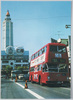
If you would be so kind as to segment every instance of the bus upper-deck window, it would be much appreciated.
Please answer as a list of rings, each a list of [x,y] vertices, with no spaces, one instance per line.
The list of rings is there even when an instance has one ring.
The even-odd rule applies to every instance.
[[[42,49],[42,54],[43,54],[45,50],[44,49],[43,47]]]
[[[34,54],[32,57],[32,61],[34,58]]]
[[[42,50],[40,50],[39,53],[40,56],[42,54]]]
[[[35,55],[35,59],[37,57],[36,53]]]
[[[64,46],[58,46],[58,52],[66,52],[66,47]]]
[[[39,55],[39,50],[38,52],[38,57]]]
[[[50,51],[57,52],[57,46],[55,46],[51,45],[50,47]]]
[[[35,55],[34,53],[34,57],[35,59]]]
[[[42,50],[42,55],[45,51],[46,52],[47,47],[44,47]]]
[[[48,47],[44,47],[44,51],[46,52],[47,48]]]
[[[33,57],[32,55],[32,59],[33,61]]]
[[[36,54],[36,57],[38,57],[38,51]]]

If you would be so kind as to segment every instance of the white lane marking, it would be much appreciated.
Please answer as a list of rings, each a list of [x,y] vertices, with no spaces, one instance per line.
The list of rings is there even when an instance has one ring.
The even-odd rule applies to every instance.
[[[24,89],[27,91],[37,98],[40,99],[45,99],[45,98],[34,92],[29,89]],[[24,88],[24,86],[16,82],[16,84],[17,84],[23,88]]]
[[[53,89],[54,92],[59,93],[65,95],[70,95],[65,93],[64,93],[54,90]]]
[[[46,99],[36,93],[32,91],[29,89],[25,90],[29,92],[37,98],[40,99]]]
[[[17,84],[23,88],[24,88],[24,86],[16,82],[16,84]]]

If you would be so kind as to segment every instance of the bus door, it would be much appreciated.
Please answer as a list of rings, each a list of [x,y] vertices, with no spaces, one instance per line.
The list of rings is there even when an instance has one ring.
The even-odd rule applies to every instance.
[[[42,77],[41,75],[42,79],[42,82],[45,83],[45,82],[47,79],[48,72],[47,74],[48,70],[47,66],[48,65],[44,64],[42,66]]]

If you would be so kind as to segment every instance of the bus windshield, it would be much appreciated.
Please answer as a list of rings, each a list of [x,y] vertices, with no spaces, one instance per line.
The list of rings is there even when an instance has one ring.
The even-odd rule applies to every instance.
[[[64,46],[57,46],[51,45],[50,47],[50,51],[53,52],[66,52],[66,47]]]
[[[44,64],[43,67],[43,72],[68,72],[68,65],[66,64],[58,64],[60,65],[54,64]]]

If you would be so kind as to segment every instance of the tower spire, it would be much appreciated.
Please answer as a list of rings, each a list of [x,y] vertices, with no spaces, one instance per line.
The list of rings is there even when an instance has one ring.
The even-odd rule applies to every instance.
[[[6,48],[6,47],[11,46],[13,46],[13,22],[11,20],[10,15],[8,9],[5,17],[5,20],[3,22],[3,29],[2,34],[3,34],[2,38],[3,44],[3,50],[7,49]]]
[[[10,16],[9,11],[8,9],[6,15],[6,16]]]
[[[8,9],[6,15],[5,20],[11,20],[9,12],[9,11]]]

